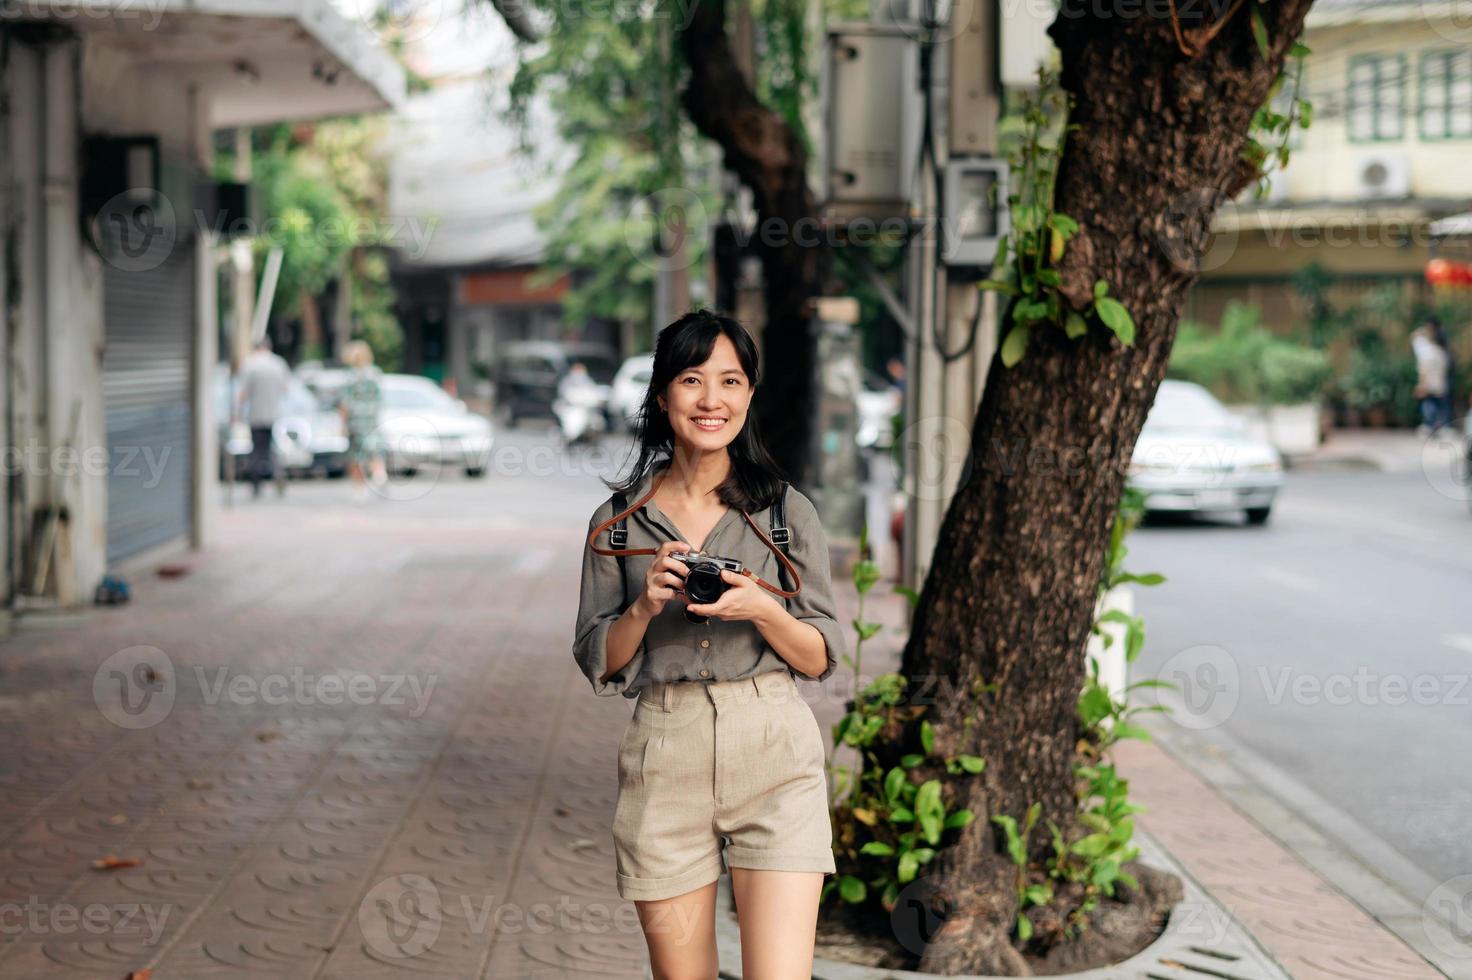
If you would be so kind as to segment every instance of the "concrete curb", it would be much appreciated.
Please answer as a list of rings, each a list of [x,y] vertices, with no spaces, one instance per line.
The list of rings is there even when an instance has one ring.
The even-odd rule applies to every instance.
[[[1233,980],[1293,980],[1267,952],[1154,838],[1138,828],[1135,835],[1144,863],[1179,875],[1184,885],[1184,899],[1173,908],[1166,929],[1156,941],[1126,961],[1107,967],[1074,973],[1052,975],[1058,980],[1183,980],[1205,976],[1229,977]],[[726,873],[717,887],[716,935],[723,980],[742,980],[740,933],[731,898],[730,877]],[[815,957],[812,973],[814,980],[939,980],[938,975],[911,971],[876,968]],[[959,975],[945,980],[1002,980],[1006,978]]]

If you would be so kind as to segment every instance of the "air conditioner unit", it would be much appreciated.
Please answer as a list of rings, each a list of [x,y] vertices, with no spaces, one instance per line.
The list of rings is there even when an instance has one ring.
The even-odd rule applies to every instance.
[[[1402,153],[1370,153],[1359,156],[1354,165],[1355,195],[1361,199],[1385,199],[1404,198],[1410,195],[1408,158]]]
[[[840,224],[862,219],[878,222],[906,214],[916,172],[924,105],[919,86],[918,45],[915,39],[920,30],[913,24],[874,25],[845,23],[832,25],[827,35],[820,89],[826,124],[821,152],[821,207],[828,219]]]

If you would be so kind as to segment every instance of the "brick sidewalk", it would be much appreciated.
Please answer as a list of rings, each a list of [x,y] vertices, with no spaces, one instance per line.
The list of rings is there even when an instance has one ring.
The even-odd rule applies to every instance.
[[[182,580],[138,579],[130,607],[94,611],[80,627],[28,628],[0,645],[0,736],[8,747],[0,767],[0,905],[17,903],[40,915],[22,930],[0,932],[0,977],[114,980],[149,966],[155,980],[208,978],[641,977],[645,950],[631,904],[618,900],[608,828],[615,795],[615,746],[630,709],[623,698],[596,698],[569,655],[582,524],[549,515],[586,512],[587,487],[538,497],[539,515],[506,515],[496,497],[511,481],[448,485],[423,501],[348,506],[345,484],[312,485],[227,514],[219,541]],[[1299,976],[1372,978],[1435,976],[1158,749],[1132,747],[1126,761],[1153,832]],[[835,721],[848,694],[841,670],[823,686],[804,685],[821,722]],[[121,664],[134,692],[123,711],[117,677],[98,668],[120,651],[137,647],[156,679]],[[902,637],[889,629],[865,647],[866,675],[892,667]],[[267,695],[328,674],[356,677],[360,698],[323,685],[279,699]],[[869,617],[900,623],[903,600],[885,596]],[[141,682],[168,695],[173,680],[171,710],[135,698]],[[94,871],[89,863],[108,854],[142,861],[136,867]],[[853,617],[855,596],[840,592],[841,620]],[[85,929],[83,915],[109,916],[110,925]],[[1355,953],[1351,960],[1324,953],[1330,943]]]

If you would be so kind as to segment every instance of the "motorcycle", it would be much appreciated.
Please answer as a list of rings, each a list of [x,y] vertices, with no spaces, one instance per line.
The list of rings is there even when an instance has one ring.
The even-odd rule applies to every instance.
[[[607,430],[606,406],[609,390],[604,386],[593,384],[567,386],[565,390],[560,391],[552,406],[564,449],[583,444],[594,444]]]

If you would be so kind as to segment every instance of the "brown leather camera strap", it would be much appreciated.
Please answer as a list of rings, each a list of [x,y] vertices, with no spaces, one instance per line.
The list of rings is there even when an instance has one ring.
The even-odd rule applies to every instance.
[[[595,542],[602,533],[621,518],[633,513],[654,496],[667,473],[662,473],[645,495],[621,513],[613,515],[593,529],[588,536],[588,546],[597,554],[614,557],[658,554],[658,549],[649,548],[633,549],[607,549],[599,547]],[[741,516],[769,549],[773,552],[792,578],[795,586],[791,592],[767,582],[744,566],[741,574],[754,580],[758,585],[779,596],[790,598],[799,594],[801,587],[800,576],[788,557],[750,517],[744,510],[739,510]]]

